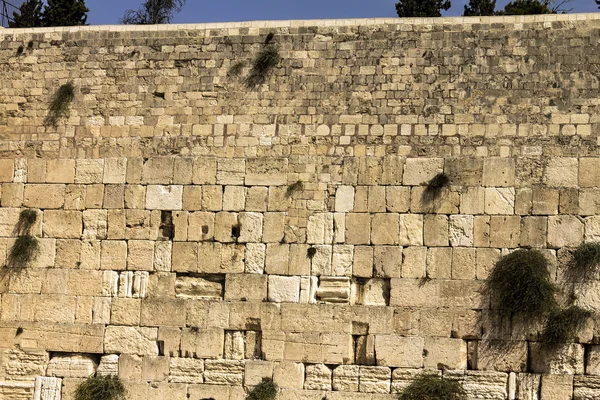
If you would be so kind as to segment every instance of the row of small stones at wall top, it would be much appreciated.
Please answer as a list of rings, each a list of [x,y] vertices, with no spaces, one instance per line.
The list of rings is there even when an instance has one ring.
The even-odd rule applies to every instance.
[[[0,34],[6,35],[28,33],[76,32],[87,31],[169,31],[194,29],[198,30],[221,29],[252,28],[275,28],[320,26],[324,27],[337,26],[345,26],[392,25],[398,25],[399,29],[412,25],[454,25],[500,23],[530,23],[562,21],[583,21],[600,19],[600,13],[581,13],[579,14],[559,14],[500,16],[425,18],[407,18],[403,19],[393,18],[338,19],[306,20],[262,21],[233,22],[215,23],[191,24],[139,25],[103,25],[13,29],[0,28]]]

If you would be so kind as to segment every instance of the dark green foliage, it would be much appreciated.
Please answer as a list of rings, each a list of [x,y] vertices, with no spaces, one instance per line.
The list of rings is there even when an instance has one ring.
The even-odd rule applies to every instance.
[[[47,4],[43,12],[43,26],[51,27],[52,26],[71,26],[86,25],[88,9],[85,4],[85,0],[47,0]]]
[[[174,12],[180,12],[185,4],[186,0],[145,0],[138,10],[127,10],[122,18],[121,17],[120,23],[125,24],[138,24],[142,25],[155,24],[167,24],[172,21]]]
[[[554,13],[550,7],[550,1],[528,0],[515,0],[510,2],[505,6],[504,10],[498,12],[499,15],[522,15],[543,14],[547,14]]]
[[[444,173],[439,173],[429,181],[425,190],[422,195],[422,203],[426,205],[430,205],[436,202],[440,198],[443,193],[444,189],[450,185],[450,178]]]
[[[457,381],[444,379],[441,377],[434,375],[421,375],[415,379],[412,383],[401,392],[399,396],[399,400],[467,400],[466,393],[463,388],[461,383]]]
[[[125,400],[126,390],[123,384],[118,377],[104,376],[93,377],[93,376],[80,384],[76,389],[74,399],[77,400]]]
[[[43,4],[41,0],[28,0],[21,5],[18,12],[13,12],[13,20],[9,22],[9,28],[17,28],[40,27],[42,26],[42,8]]]
[[[583,243],[574,251],[573,256],[573,266],[579,271],[584,274],[595,272],[600,264],[600,243]]]
[[[253,61],[251,70],[249,75],[246,79],[246,85],[249,87],[254,87],[264,82],[266,77],[271,70],[278,64],[281,59],[278,46],[274,44],[267,44],[262,48]]]
[[[288,186],[286,192],[286,197],[290,197],[295,193],[298,191],[304,190],[303,189],[303,183],[302,181],[298,181]]]
[[[232,65],[228,71],[227,75],[230,76],[239,76],[241,73],[245,65],[245,63],[240,61]]]
[[[316,255],[317,249],[314,247],[309,247],[307,250],[307,258],[311,259]]]
[[[31,229],[37,220],[38,215],[36,211],[32,209],[25,209],[20,212],[19,217],[16,228],[17,235],[28,235],[31,233]]]
[[[8,256],[8,266],[18,269],[23,269],[36,258],[39,252],[39,243],[36,237],[26,234],[28,235],[19,236],[12,247]]]
[[[67,114],[69,107],[75,96],[75,91],[72,82],[69,82],[60,86],[53,96],[51,100],[48,114],[45,120],[45,125],[56,127],[60,118]]]
[[[497,262],[489,276],[487,283],[488,288],[497,300],[501,312],[506,315],[524,314],[530,316],[539,316],[544,315],[556,308],[556,303],[554,298],[555,288],[551,282],[546,259],[539,250],[517,250],[503,257]]]
[[[470,0],[468,5],[464,5],[464,16],[491,16],[495,15],[496,0]]]
[[[397,13],[400,18],[415,17],[441,17],[441,10],[447,11],[451,6],[451,0],[400,0],[396,5],[396,9]]]
[[[567,343],[572,341],[578,330],[580,330],[585,324],[588,319],[592,316],[592,312],[589,311],[577,306],[572,306],[563,310],[556,310],[550,313],[541,336],[541,341],[548,345],[558,345]]]
[[[246,397],[246,400],[274,400],[276,397],[279,389],[277,385],[271,379],[267,378],[263,378],[263,380],[250,391]]]

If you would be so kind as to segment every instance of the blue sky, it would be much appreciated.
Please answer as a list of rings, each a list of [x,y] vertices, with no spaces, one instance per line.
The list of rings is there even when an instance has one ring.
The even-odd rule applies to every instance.
[[[285,0],[187,0],[187,4],[181,13],[176,16],[174,22],[179,23],[224,22],[230,21],[308,19],[331,18],[359,18],[382,17],[396,17],[395,4],[398,0],[303,0],[299,1]],[[115,24],[127,8],[137,8],[144,0],[85,0],[90,12],[87,19],[89,24]],[[566,7],[573,8],[573,12],[599,12],[594,0],[573,0]],[[469,0],[452,0],[452,7],[446,15],[461,15],[463,11],[463,6]],[[497,8],[502,8],[509,0],[497,0]]]

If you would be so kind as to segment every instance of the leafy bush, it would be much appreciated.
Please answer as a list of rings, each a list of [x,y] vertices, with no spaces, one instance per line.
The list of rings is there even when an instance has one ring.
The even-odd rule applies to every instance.
[[[14,268],[23,269],[36,258],[39,253],[40,246],[37,238],[27,234],[18,237],[12,247],[8,256],[8,265]]]
[[[573,256],[573,266],[576,270],[577,273],[584,276],[589,274],[595,272],[600,264],[600,243],[583,243],[574,251]]]
[[[273,400],[276,398],[278,391],[278,385],[273,382],[272,379],[267,378],[263,378],[262,382],[255,386],[247,395],[246,400]]]
[[[592,312],[577,306],[572,306],[563,310],[556,310],[550,313],[543,332],[541,336],[541,341],[549,345],[558,345],[571,342],[576,334],[585,324],[588,319],[592,316]]]
[[[278,46],[274,44],[267,44],[260,51],[253,61],[251,70],[249,75],[246,79],[246,85],[249,87],[254,87],[264,82],[266,75],[278,64],[281,59]]]
[[[543,254],[537,250],[517,250],[501,258],[493,268],[487,282],[487,287],[497,299],[501,312],[508,315],[521,314],[537,316],[546,314],[556,308],[556,302],[554,298],[555,288],[551,282],[547,266],[547,261]]]
[[[61,85],[54,94],[51,100],[48,114],[45,120],[45,125],[56,127],[59,120],[69,111],[69,107],[75,96],[75,91],[72,82],[68,82],[68,83]]]
[[[450,185],[450,178],[444,173],[439,173],[429,181],[422,196],[422,203],[428,205],[429,205],[435,202],[440,198],[442,194],[444,189]]]
[[[241,73],[245,65],[245,63],[241,61],[239,62],[237,62],[231,66],[227,73],[227,76],[239,76]]]
[[[76,389],[74,398],[77,400],[125,400],[126,390],[123,384],[117,376],[101,376],[95,377],[91,376],[85,381],[80,384]]]
[[[20,213],[16,228],[17,235],[28,235],[31,233],[31,229],[37,220],[37,212],[32,209],[23,209]]]
[[[286,197],[291,197],[295,192],[303,190],[303,183],[302,181],[298,181],[294,183],[289,185],[287,188],[286,193]]]
[[[457,381],[444,379],[441,377],[434,375],[420,375],[407,387],[400,393],[399,400],[467,400],[466,393],[463,388],[461,383]]]

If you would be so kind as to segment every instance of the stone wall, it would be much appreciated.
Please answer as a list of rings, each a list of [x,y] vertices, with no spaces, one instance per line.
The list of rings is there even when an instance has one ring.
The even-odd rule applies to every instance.
[[[38,216],[33,232],[42,246],[38,258],[22,272],[4,267],[0,284],[0,398],[14,399],[71,399],[76,384],[91,374],[118,374],[125,382],[131,399],[243,399],[247,389],[269,376],[281,387],[280,399],[392,399],[425,368],[464,382],[470,399],[591,399],[600,397],[600,319],[593,318],[570,345],[549,354],[539,344],[540,325],[524,327],[504,320],[483,285],[498,257],[520,247],[540,248],[550,261],[553,280],[562,288],[574,288],[578,305],[600,311],[599,278],[570,283],[563,272],[573,247],[600,239],[600,115],[599,110],[600,14],[521,17],[268,22],[147,27],[96,27],[0,30],[0,256],[4,264],[17,235],[15,229],[21,209],[35,209]],[[283,58],[261,85],[249,86],[244,80],[270,32]],[[77,91],[68,116],[52,127],[46,121],[50,99],[58,87],[71,80]],[[451,186],[434,205],[421,201],[428,181],[443,171],[451,178]]]

